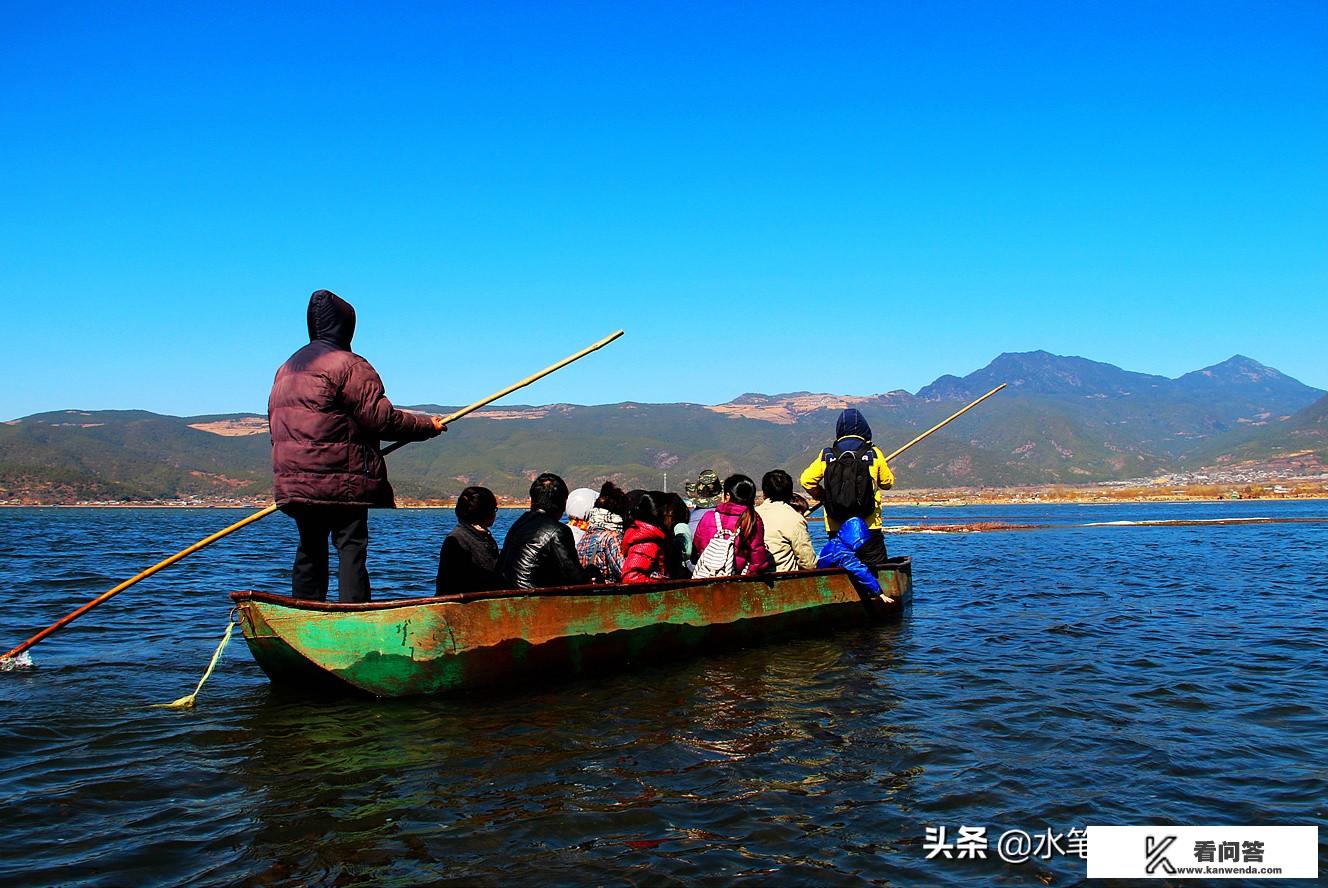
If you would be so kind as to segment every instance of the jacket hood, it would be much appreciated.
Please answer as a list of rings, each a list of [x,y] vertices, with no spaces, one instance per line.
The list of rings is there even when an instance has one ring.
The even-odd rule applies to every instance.
[[[352,306],[335,294],[327,290],[317,290],[311,296],[307,311],[307,322],[310,341],[320,341],[330,344],[339,349],[349,351],[356,326],[356,314]]]
[[[730,501],[717,503],[714,508],[723,515],[732,516],[740,516],[750,507],[734,502]]]
[[[618,533],[622,532],[624,523],[622,517],[606,509],[595,507],[589,510],[586,517],[589,532],[608,530]]]
[[[665,541],[666,536],[663,530],[655,525],[644,522],[636,521],[629,526],[624,533],[623,543],[624,547],[633,543],[645,540]]]
[[[860,438],[865,441],[872,441],[872,430],[863,415],[856,408],[847,408],[842,411],[836,423],[836,440],[850,436]]]
[[[868,540],[868,530],[865,522],[860,517],[853,517],[842,524],[838,530],[837,537],[844,545],[855,552]]]

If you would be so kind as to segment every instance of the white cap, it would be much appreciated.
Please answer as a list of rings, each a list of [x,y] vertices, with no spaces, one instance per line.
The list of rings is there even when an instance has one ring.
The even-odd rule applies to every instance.
[[[584,520],[598,497],[598,493],[590,488],[576,488],[569,494],[566,507],[566,513],[571,518]]]

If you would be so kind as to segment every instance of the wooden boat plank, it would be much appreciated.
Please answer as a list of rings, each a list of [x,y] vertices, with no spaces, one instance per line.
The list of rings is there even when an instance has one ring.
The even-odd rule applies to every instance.
[[[616,662],[659,659],[717,646],[751,643],[807,625],[886,616],[898,610],[910,587],[910,563],[902,558],[899,565],[881,573],[883,585],[901,601],[892,608],[867,607],[843,571],[831,570],[717,580],[689,580],[631,586],[585,586],[383,601],[354,605],[300,601],[258,592],[234,592],[244,632],[255,658],[275,681],[311,681],[315,675],[331,678],[380,697],[464,690],[535,673],[554,671],[578,674]]]

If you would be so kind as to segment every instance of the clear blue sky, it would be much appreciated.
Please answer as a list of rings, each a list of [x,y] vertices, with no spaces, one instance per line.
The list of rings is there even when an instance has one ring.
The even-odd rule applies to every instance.
[[[56,408],[144,408],[177,414],[263,409],[274,368],[303,341],[306,296],[320,286],[342,293],[360,312],[356,349],[376,364],[397,402],[466,403],[618,327],[629,330],[620,344],[516,397],[522,402],[724,401],[742,392],[915,390],[942,373],[970,373],[1000,352],[1043,348],[1173,376],[1242,352],[1322,388],[1328,375],[1328,4],[1260,1],[1247,3],[439,4],[8,4],[0,30],[0,290],[5,309],[0,419]]]

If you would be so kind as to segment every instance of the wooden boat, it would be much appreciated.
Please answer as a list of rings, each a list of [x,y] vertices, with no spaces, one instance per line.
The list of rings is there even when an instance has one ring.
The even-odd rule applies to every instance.
[[[756,643],[806,629],[897,618],[911,596],[911,559],[894,558],[880,572],[880,583],[893,602],[865,601],[841,568],[750,577],[670,581],[631,585],[588,585],[343,604],[305,601],[254,591],[232,592],[250,651],[273,682],[351,688],[380,697],[459,692],[524,678],[597,673],[616,666]]]

